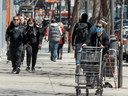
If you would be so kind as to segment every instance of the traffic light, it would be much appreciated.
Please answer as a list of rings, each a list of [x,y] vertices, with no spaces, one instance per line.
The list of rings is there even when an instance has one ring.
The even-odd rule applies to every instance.
[[[50,7],[47,7],[47,10],[50,10]]]

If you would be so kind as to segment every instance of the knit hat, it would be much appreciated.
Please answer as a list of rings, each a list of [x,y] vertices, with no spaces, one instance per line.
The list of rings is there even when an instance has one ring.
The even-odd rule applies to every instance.
[[[108,23],[108,18],[106,17],[104,17],[100,19],[99,22],[100,22],[107,25],[108,24],[107,21]]]

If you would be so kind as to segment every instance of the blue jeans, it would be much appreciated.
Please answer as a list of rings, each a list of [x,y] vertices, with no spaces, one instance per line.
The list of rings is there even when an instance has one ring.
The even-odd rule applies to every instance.
[[[55,60],[57,56],[56,52],[57,52],[58,45],[58,41],[50,41],[49,44],[50,44],[49,48],[50,46],[51,56],[51,60]]]
[[[76,61],[76,65],[78,65],[80,63],[78,59],[78,55],[77,52],[79,52],[82,46],[82,43],[76,43],[75,56]]]

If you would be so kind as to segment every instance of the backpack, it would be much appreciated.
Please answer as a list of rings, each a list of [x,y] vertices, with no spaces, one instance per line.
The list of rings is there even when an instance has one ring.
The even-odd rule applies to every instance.
[[[80,41],[85,41],[88,34],[88,29],[89,29],[87,24],[85,23],[77,23],[77,27],[75,31],[76,31],[76,38],[79,38]]]

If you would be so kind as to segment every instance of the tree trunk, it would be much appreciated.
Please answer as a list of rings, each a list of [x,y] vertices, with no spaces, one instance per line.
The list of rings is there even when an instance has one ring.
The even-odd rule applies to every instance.
[[[68,45],[68,53],[72,53],[72,37],[71,39],[72,35],[74,28],[74,23],[77,16],[76,17],[77,14],[78,8],[79,10],[80,0],[76,0],[75,3],[75,5],[73,9],[73,12],[71,21],[69,34]]]
[[[110,36],[110,33],[111,21],[110,8],[110,0],[101,0],[101,8],[102,12],[101,10],[102,17],[101,15],[100,18],[105,17],[107,17],[109,21],[108,22],[107,28],[106,26],[108,36]]]
[[[99,5],[100,0],[93,0],[94,4],[93,8],[93,12],[92,25],[94,25],[98,22],[96,22],[97,20],[97,16],[98,18],[99,14],[98,8],[100,7],[100,3]]]
[[[79,21],[80,11],[80,5],[81,1],[80,3],[81,0],[80,0],[78,5],[77,5],[76,18],[76,23],[80,22]]]

